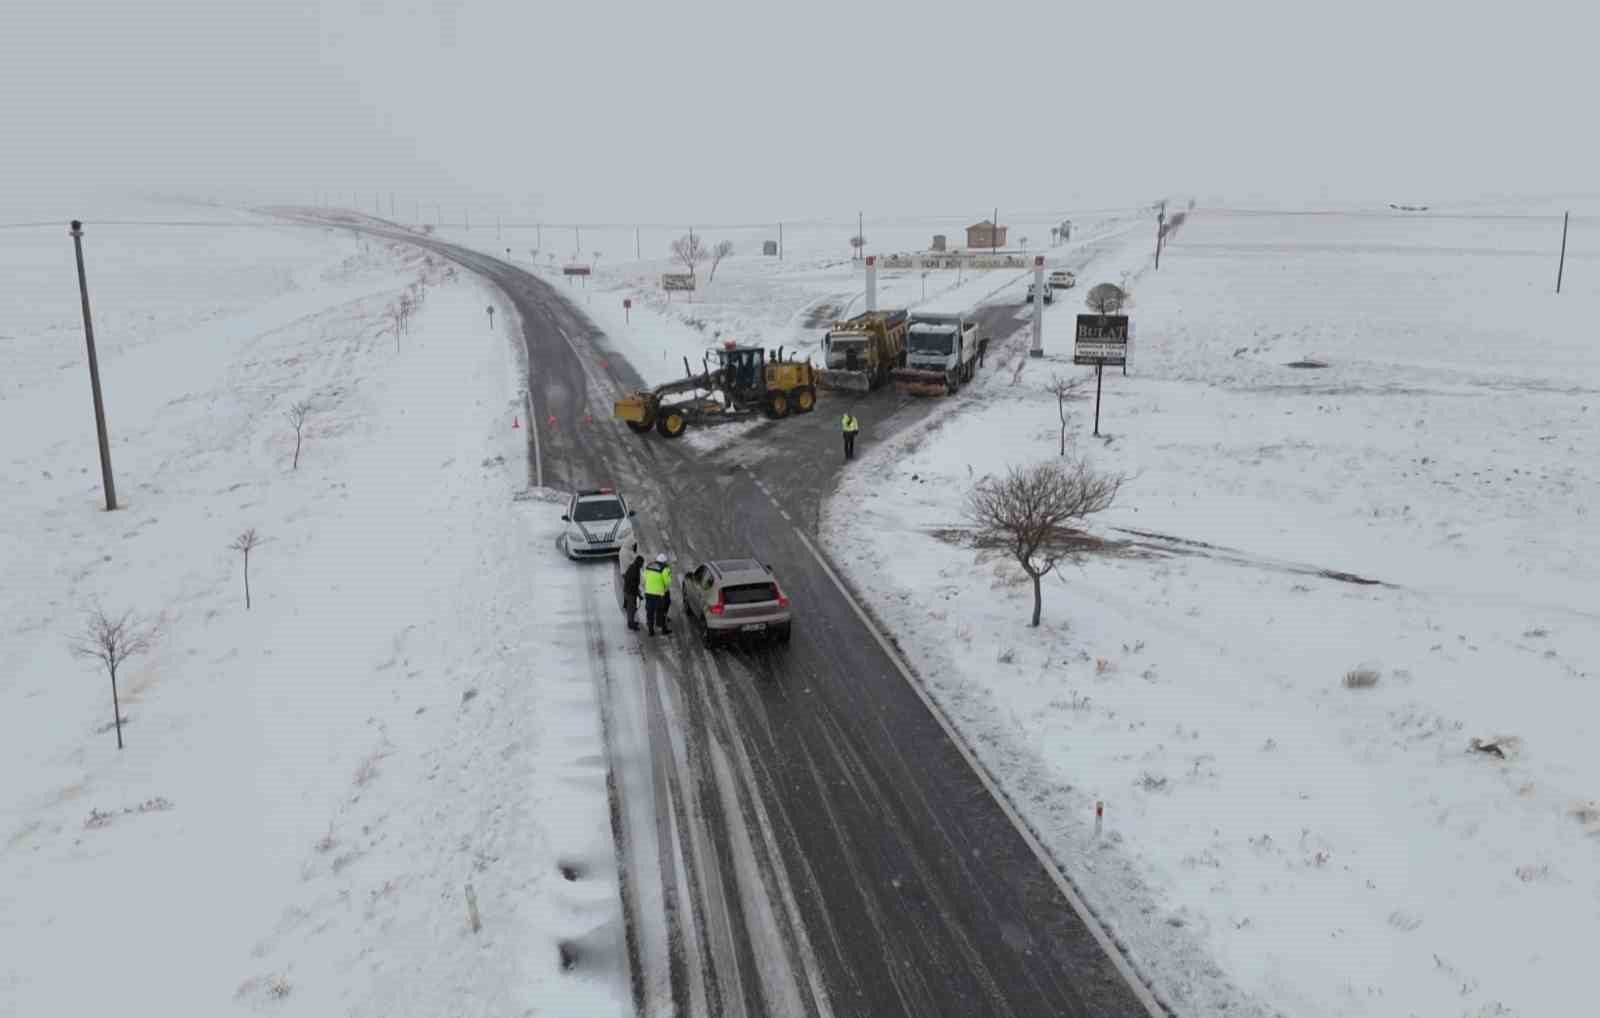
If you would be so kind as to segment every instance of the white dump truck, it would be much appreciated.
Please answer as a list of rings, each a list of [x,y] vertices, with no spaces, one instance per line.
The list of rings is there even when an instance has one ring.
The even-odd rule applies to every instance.
[[[913,312],[907,330],[905,366],[894,371],[892,376],[898,392],[917,395],[943,395],[956,392],[962,384],[973,379],[987,340],[980,337],[978,323],[962,314],[941,314]]]

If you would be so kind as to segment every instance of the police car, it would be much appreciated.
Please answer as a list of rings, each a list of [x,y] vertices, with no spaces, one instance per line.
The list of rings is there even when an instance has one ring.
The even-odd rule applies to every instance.
[[[632,518],[636,515],[619,493],[610,488],[581,489],[572,495],[567,511],[561,518],[567,525],[562,540],[563,546],[570,559],[617,557],[625,543],[632,539]]]

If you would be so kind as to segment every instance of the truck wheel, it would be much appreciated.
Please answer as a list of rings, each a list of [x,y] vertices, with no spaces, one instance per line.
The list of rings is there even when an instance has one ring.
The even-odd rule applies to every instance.
[[[629,420],[625,422],[630,429],[635,433],[640,434],[645,434],[652,430],[653,422],[641,422]]]
[[[783,644],[788,644],[791,639],[792,623],[786,623],[776,628],[775,638],[778,643]]]
[[[790,411],[790,402],[787,393],[776,391],[768,394],[766,410],[768,416],[774,419],[780,419],[789,415]]]
[[[680,437],[686,432],[688,422],[684,414],[678,411],[671,411],[658,418],[655,427],[660,435],[668,439]]]
[[[816,401],[815,389],[808,386],[795,390],[791,395],[795,413],[809,413],[815,409]]]

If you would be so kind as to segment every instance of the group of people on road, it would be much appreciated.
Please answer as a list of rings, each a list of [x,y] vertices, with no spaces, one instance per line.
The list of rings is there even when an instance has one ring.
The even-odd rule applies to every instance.
[[[630,630],[638,631],[637,610],[641,592],[645,603],[646,622],[648,634],[654,636],[658,627],[664,635],[671,632],[668,620],[671,592],[672,572],[667,554],[663,552],[656,555],[654,561],[647,565],[644,556],[637,553],[636,543],[633,547],[634,558],[623,574],[623,609]]]
[[[647,564],[644,556],[638,553],[638,545],[633,544],[633,559],[623,572],[623,610],[630,630],[638,631],[637,609],[641,594],[645,603],[646,626],[649,636],[655,636],[658,629],[664,634],[670,634],[671,630],[668,618],[671,596],[672,572],[668,555],[664,552],[657,554],[653,562]],[[845,460],[854,459],[855,442],[860,429],[860,421],[847,411],[841,418]]]

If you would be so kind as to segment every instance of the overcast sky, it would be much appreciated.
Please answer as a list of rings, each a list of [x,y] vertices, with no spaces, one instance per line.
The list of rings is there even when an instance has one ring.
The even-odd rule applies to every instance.
[[[1433,201],[1496,193],[1538,194],[1600,189],[1595,3],[1533,0],[1509,4],[1273,0],[1000,4],[975,0],[639,3],[568,0],[5,0],[0,35],[0,208],[15,210],[143,189],[233,200],[311,201],[319,191],[400,197],[551,221],[741,222],[824,215],[969,214],[987,209],[1084,209],[1138,204],[1168,193],[1234,202]]]

